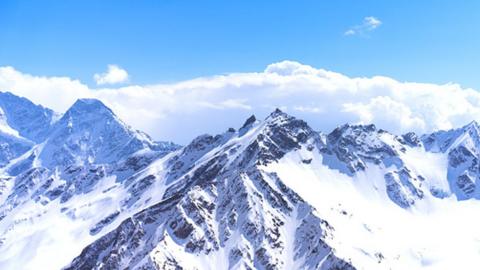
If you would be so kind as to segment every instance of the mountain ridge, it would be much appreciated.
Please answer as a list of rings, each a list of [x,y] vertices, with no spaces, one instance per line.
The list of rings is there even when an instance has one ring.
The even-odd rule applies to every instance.
[[[461,128],[418,136],[414,133],[395,135],[371,125],[342,125],[327,134],[315,131],[305,122],[276,109],[262,121],[251,115],[238,130],[231,128],[218,135],[201,135],[183,147],[167,142],[155,142],[149,136],[126,125],[100,100],[80,99],[51,125],[44,141],[31,145],[27,151],[7,161],[0,178],[0,269],[124,269],[399,269],[448,268],[469,265],[477,259],[476,254],[455,252],[454,246],[443,246],[439,249],[435,236],[447,228],[460,226],[469,219],[461,213],[473,213],[480,209],[478,173],[480,142],[477,123],[473,122]],[[472,219],[466,229],[444,238],[457,245],[474,246],[476,222]],[[40,255],[37,250],[43,250],[44,254],[63,254],[53,259]],[[398,231],[404,231],[403,238],[399,238]]]

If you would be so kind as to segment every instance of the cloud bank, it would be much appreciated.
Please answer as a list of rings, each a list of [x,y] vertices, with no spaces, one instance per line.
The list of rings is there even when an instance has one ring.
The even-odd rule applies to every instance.
[[[125,70],[116,65],[108,65],[108,70],[104,73],[98,74],[94,74],[93,78],[97,84],[97,85],[114,84],[123,83],[128,81],[128,72]]]
[[[327,132],[344,123],[373,123],[382,128],[398,134],[410,131],[421,133],[461,126],[473,120],[480,119],[480,93],[472,89],[466,89],[456,84],[439,85],[426,83],[400,82],[388,77],[355,78],[291,61],[284,61],[268,65],[263,72],[239,73],[199,78],[170,84],[144,85],[133,85],[124,87],[91,89],[77,80],[65,77],[42,77],[25,74],[10,67],[0,67],[0,91],[9,91],[62,113],[78,98],[85,97],[98,98],[111,107],[114,112],[127,123],[150,134],[155,138],[183,143],[202,133],[219,133],[230,127],[239,127],[249,115],[254,114],[263,118],[277,107],[305,120],[315,129]]]

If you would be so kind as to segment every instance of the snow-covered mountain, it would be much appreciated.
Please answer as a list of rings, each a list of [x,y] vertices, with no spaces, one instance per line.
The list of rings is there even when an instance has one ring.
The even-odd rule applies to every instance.
[[[426,150],[437,153],[444,153],[448,155],[448,177],[450,190],[461,200],[473,198],[480,199],[480,182],[479,178],[480,174],[480,128],[476,121],[472,121],[471,123],[461,128],[448,131],[441,131],[428,135],[422,137]]]
[[[0,92],[0,166],[5,166],[11,160],[28,151],[36,143],[43,141],[49,132],[51,127],[57,116],[52,110],[34,104],[27,99],[16,96],[8,92]]]
[[[38,253],[41,249],[49,254],[64,254],[72,257],[85,245],[95,238],[88,230],[83,233],[77,231],[83,223],[86,229],[92,227],[108,214],[108,210],[123,212],[120,206],[111,203],[116,200],[120,201],[123,190],[121,182],[157,159],[179,148],[176,144],[165,142],[156,142],[143,133],[132,129],[117,118],[111,110],[97,100],[82,99],[77,101],[67,112],[43,126],[44,130],[28,128],[22,118],[17,116],[10,120],[7,113],[4,124],[18,140],[30,142],[17,156],[11,156],[8,163],[1,168],[0,189],[0,250],[0,269],[23,269],[36,268],[40,265],[42,269],[60,268],[69,261],[68,256],[55,261],[49,256],[41,258]],[[10,102],[20,100],[19,106],[26,105],[23,110],[11,105],[10,111],[23,111],[24,115],[30,116],[40,107],[10,94],[5,94]],[[20,135],[21,134],[46,134],[44,140],[37,143]],[[6,111],[10,108],[6,106],[2,110]],[[10,144],[11,149],[16,145]],[[34,112],[28,112],[31,108]]]
[[[3,146],[0,154],[0,269],[475,269],[480,259],[480,220],[474,217],[480,209],[479,165],[480,145],[480,129],[476,122],[457,129],[418,136],[413,133],[395,135],[371,125],[343,125],[327,134],[313,130],[308,124],[277,109],[263,121],[251,116],[238,130],[230,128],[220,135],[201,135],[184,147],[166,142],[156,142],[146,135],[127,126],[99,100],[80,99],[63,116],[11,94],[0,94],[0,141]]]
[[[47,136],[54,122],[58,119],[59,115],[53,111],[40,105],[36,105],[29,100],[28,99],[16,96],[8,92],[0,92],[0,106],[4,112],[7,124],[14,130],[16,130],[20,136],[37,143],[42,142]]]
[[[167,175],[159,179],[166,189],[156,198],[156,203],[122,222],[121,225],[83,250],[81,255],[74,260],[69,269],[88,269],[92,268],[121,269],[128,267],[142,269],[206,269],[210,268],[223,269],[233,268],[238,269],[352,269],[351,264],[335,256],[331,247],[325,242],[333,229],[327,222],[316,216],[314,208],[302,199],[273,173],[268,173],[260,167],[280,159],[286,152],[301,148],[301,144],[317,139],[316,133],[303,122],[276,111],[263,122],[255,122],[251,117],[237,133],[232,129],[218,136],[201,136],[183,149],[160,161]],[[149,169],[142,179],[155,179],[156,175]]]

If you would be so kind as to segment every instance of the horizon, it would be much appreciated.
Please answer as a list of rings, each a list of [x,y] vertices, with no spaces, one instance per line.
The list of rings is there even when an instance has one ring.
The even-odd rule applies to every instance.
[[[358,126],[369,126],[373,125],[377,130],[383,130],[391,134],[398,136],[402,136],[412,132],[416,135],[420,137],[434,133],[444,131],[450,131],[458,129],[464,129],[474,123],[478,126],[477,120],[473,119],[472,120],[459,126],[455,126],[449,129],[443,129],[434,130],[428,133],[417,133],[413,131],[406,131],[401,134],[397,134],[388,130],[378,127],[373,123],[351,123],[349,122],[341,123],[329,130],[319,130],[312,127],[315,132],[321,133],[327,135],[331,133],[337,129],[345,126],[349,126],[353,127]],[[180,143],[176,141],[170,140],[164,141],[156,140],[159,142],[170,142],[182,146],[186,146],[198,137],[205,135],[210,135],[214,136],[226,132],[232,128],[237,132],[242,128],[243,123],[247,122],[250,118],[254,117],[256,121],[261,121],[259,122],[267,121],[270,116],[278,112],[282,113],[300,120],[305,120],[298,117],[294,114],[286,112],[279,108],[275,108],[265,115],[260,117],[256,114],[252,114],[244,119],[243,122],[237,123],[237,127],[232,126],[224,127],[223,131],[216,133],[208,133],[198,134],[185,143]],[[66,111],[62,113],[52,110],[54,112],[58,114],[58,118],[53,123],[57,121],[71,108],[79,101],[84,100],[91,100],[98,101],[109,110],[112,109],[105,104],[100,99],[94,98],[78,98]],[[52,109],[40,104],[34,103],[26,97],[18,96],[8,91],[0,91],[0,94],[10,94],[16,97],[24,98],[36,105],[42,106],[43,108]],[[151,137],[151,135],[144,131],[135,129],[136,130],[145,133]],[[118,117],[113,111],[111,112]],[[124,121],[120,118],[119,118],[122,122]],[[308,121],[305,122],[309,125]],[[132,126],[128,125],[132,128]]]
[[[264,118],[276,108],[306,121],[316,130],[331,130],[345,123],[356,124],[373,124],[394,134],[402,134],[412,131],[418,134],[424,134],[439,130],[446,130],[465,125],[473,120],[480,120],[480,92],[451,83],[442,85],[416,82],[402,82],[385,76],[361,77],[349,77],[340,73],[310,66],[293,61],[283,61],[267,65],[263,71],[257,71],[201,77],[165,84],[138,85],[132,84],[118,86],[114,84],[102,85],[92,88],[80,81],[67,77],[47,77],[24,73],[12,67],[0,67],[0,91],[7,91],[63,114],[78,98],[95,98],[100,100],[118,115],[127,124],[150,135],[154,139],[160,141],[171,141],[184,145],[192,140],[200,134],[219,134],[229,127],[234,127],[252,114]]]
[[[376,0],[331,2],[327,1],[263,2],[244,1],[236,3],[217,1],[179,3],[143,1],[132,4],[128,1],[89,1],[27,3],[7,0],[0,3],[0,52],[0,91],[9,91],[62,113],[78,98],[93,97],[101,100],[128,124],[151,135],[155,140],[170,140],[185,144],[199,134],[220,132],[253,114],[265,116],[276,107],[307,121],[316,130],[330,130],[343,123],[370,123],[396,134],[412,131],[420,134],[457,127],[480,118],[480,80],[477,74],[480,57],[476,50],[480,45],[480,28],[471,26],[480,25],[476,10],[480,10],[480,2],[456,3],[449,1],[425,1],[419,2],[391,1],[384,3]]]
[[[165,84],[117,86],[113,84],[92,88],[80,81],[67,77],[46,77],[23,73],[12,67],[0,67],[0,91],[11,93],[62,114],[77,100],[83,98],[94,98],[100,100],[127,124],[150,135],[156,141],[170,141],[184,145],[201,134],[219,134],[230,127],[234,127],[251,115],[255,115],[264,118],[277,108],[309,123],[313,129],[321,131],[330,131],[343,124],[374,124],[379,128],[398,135],[413,131],[418,134],[425,134],[440,130],[447,130],[463,126],[480,118],[480,111],[475,104],[480,98],[480,92],[451,83],[442,85],[414,82],[401,82],[391,78],[382,76],[364,77],[349,77],[342,74],[306,65],[293,61],[283,61],[268,65],[262,72],[233,73],[206,77],[201,77]],[[445,108],[460,103],[466,103],[467,107],[447,112]],[[444,111],[439,116],[435,110]],[[319,97],[311,100],[312,95]],[[186,104],[192,107],[181,107]]]

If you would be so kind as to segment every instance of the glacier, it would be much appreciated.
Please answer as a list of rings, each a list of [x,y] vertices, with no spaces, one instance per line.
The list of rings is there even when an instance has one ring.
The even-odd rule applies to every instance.
[[[171,142],[159,142],[127,125],[98,99],[79,99],[63,115],[6,92],[0,95],[0,269],[460,269],[474,269],[480,260],[480,220],[475,217],[480,208],[480,126],[474,121],[460,128],[428,134],[392,134],[373,125],[345,124],[328,133],[316,131],[305,122],[277,109],[263,120],[250,116],[239,129],[230,128],[218,135],[202,134],[183,147]]]

